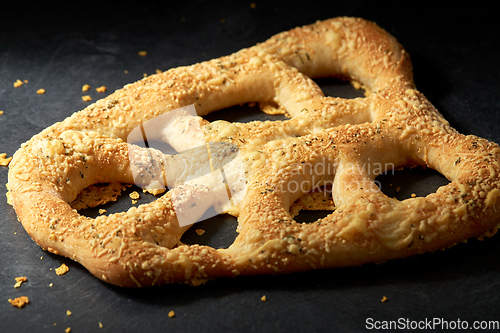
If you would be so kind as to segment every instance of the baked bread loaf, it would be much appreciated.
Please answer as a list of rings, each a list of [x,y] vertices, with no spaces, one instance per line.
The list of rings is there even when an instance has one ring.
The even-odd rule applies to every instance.
[[[341,17],[323,21],[281,33],[262,43],[227,56],[190,66],[175,68],[128,85],[36,135],[16,152],[10,165],[9,181],[12,203],[20,221],[32,239],[44,249],[79,262],[98,278],[119,286],[147,286],[175,282],[198,284],[214,278],[240,275],[285,273],[329,267],[354,266],[404,257],[445,248],[472,237],[490,236],[496,232],[500,219],[500,147],[477,136],[458,134],[414,85],[409,55],[393,37],[374,23],[358,18]],[[180,238],[189,225],[180,225],[176,208],[201,200],[205,208],[214,203],[212,189],[191,182],[167,185],[172,188],[154,202],[131,208],[126,212],[92,218],[81,215],[69,205],[87,186],[107,182],[135,183],[131,154],[145,162],[139,165],[139,173],[154,169],[158,172],[142,182],[146,188],[169,173],[168,156],[146,147],[131,147],[127,140],[130,133],[147,121],[192,104],[199,116],[188,116],[157,138],[167,141],[179,151],[190,150],[200,137],[208,143],[224,142],[220,149],[238,152],[220,165],[232,165],[226,171],[229,201],[220,203],[222,211],[238,217],[238,237],[228,249],[216,249],[206,246],[180,244]],[[407,165],[425,166],[439,171],[451,182],[425,197],[410,198],[402,201],[387,197],[374,183],[375,177],[388,170]],[[199,117],[223,108],[249,102],[259,102],[264,109],[287,112],[292,119],[272,122],[231,123],[220,121],[209,123]],[[297,223],[289,212],[291,204],[310,190],[331,184],[335,211],[315,223]],[[366,91],[366,98],[347,99],[326,97],[311,78],[332,76],[344,78]],[[196,173],[198,154],[192,154],[187,168]],[[183,134],[195,122],[196,132]]]

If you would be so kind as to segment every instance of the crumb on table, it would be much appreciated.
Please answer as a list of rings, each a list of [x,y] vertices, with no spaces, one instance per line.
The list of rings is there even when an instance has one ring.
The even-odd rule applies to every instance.
[[[6,155],[7,157],[6,153],[0,153],[0,166],[8,166],[8,165],[12,159],[12,157],[8,157],[7,159]]]
[[[22,283],[27,281],[27,277],[23,276],[24,277],[17,277],[15,278],[16,282],[16,284],[14,286],[14,288],[20,288],[20,287]]]
[[[27,296],[21,296],[11,300],[13,299],[8,299],[9,303],[10,303],[14,306],[19,308],[23,308],[25,305],[29,303],[29,300]]]
[[[65,274],[69,271],[69,267],[65,264],[63,263],[60,267],[55,269],[55,271],[57,275],[61,275]]]

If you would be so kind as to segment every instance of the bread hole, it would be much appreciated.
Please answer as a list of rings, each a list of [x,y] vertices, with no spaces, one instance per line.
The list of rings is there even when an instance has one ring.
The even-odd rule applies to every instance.
[[[101,215],[108,215],[118,213],[126,212],[132,207],[138,207],[139,205],[151,203],[169,191],[154,195],[145,191],[140,187],[135,185],[118,183],[104,183],[92,185],[82,191],[77,198],[70,204],[73,208],[78,210],[81,215],[91,218],[96,218]],[[216,211],[214,206],[210,206],[197,220],[191,227],[181,241],[187,244],[193,244],[208,245],[215,248],[227,248],[233,243],[236,236],[236,219],[228,215],[220,216]],[[173,147],[161,141],[149,140],[146,142],[136,142],[140,146],[158,150],[166,154],[177,154]]]
[[[197,222],[192,225],[184,234],[181,239],[182,243],[190,245],[196,244],[209,246],[215,248],[228,248],[234,241],[237,235],[237,218],[226,214],[218,215],[215,211],[213,207],[210,207]],[[143,192],[142,189],[134,185],[126,185],[121,184],[123,191],[117,195],[116,201],[111,201],[97,206],[80,209],[77,211],[82,215],[91,218],[95,218],[101,215],[108,215],[116,213],[124,212],[133,207],[152,202],[159,197]],[[103,197],[102,192],[114,184],[105,183],[93,185],[81,193],[91,192],[94,197],[101,195]],[[131,196],[135,197],[134,192],[140,195],[138,199],[132,199]],[[73,201],[72,205],[76,204]],[[86,202],[92,204],[91,202]]]
[[[75,200],[70,203],[71,207],[79,211],[80,214],[89,217],[94,218],[100,215],[108,215],[113,213],[126,212],[129,208],[142,204],[149,203],[157,199],[161,194],[155,196],[149,193],[143,191],[143,189],[136,185],[114,182],[112,183],[101,183],[92,185],[81,191]],[[143,142],[137,143],[141,146],[159,150],[166,154],[178,154],[169,144],[155,140],[148,140],[148,142]]]
[[[290,208],[290,214],[297,223],[313,223],[320,219],[322,219],[333,212],[335,208],[335,205],[332,198],[332,191],[331,186],[321,186],[303,195],[292,204]]]
[[[79,214],[91,218],[95,218],[101,215],[108,215],[127,211],[132,207],[152,202],[158,198],[150,193],[145,193],[141,188],[135,185],[116,183],[104,183],[92,185],[82,191],[75,200],[70,205],[75,209],[77,209]]]
[[[272,102],[264,102],[258,103],[252,102],[234,106],[219,110],[202,117],[209,122],[218,120],[222,120],[230,122],[236,122],[245,123],[253,121],[281,121],[290,119],[290,116],[278,105]],[[361,97],[365,97],[365,91],[359,85],[348,81],[340,78],[329,77],[327,78],[318,78],[313,80],[321,89],[326,96],[350,99]],[[359,86],[359,89],[354,87]]]
[[[209,114],[203,117],[206,121],[212,122],[218,120],[222,120],[230,122],[236,122],[245,123],[253,121],[281,121],[291,119],[286,115],[277,113],[271,114],[273,109],[277,110],[279,108],[277,105],[260,103],[246,103],[246,104],[229,107]],[[268,114],[262,111],[261,107],[269,109]]]
[[[423,167],[406,167],[401,170],[390,170],[385,173],[378,176],[375,181],[385,195],[395,198],[399,200],[403,200],[414,197],[424,197],[432,193],[436,192],[439,187],[449,184],[449,180],[445,178],[442,174],[432,169]]]
[[[339,78],[329,77],[327,78],[317,78],[313,80],[321,89],[325,96],[334,97],[339,97],[347,99],[352,99],[360,97],[365,97],[365,90],[363,90],[359,84],[349,82],[349,81]]]
[[[298,213],[298,215],[293,219],[298,223],[312,223],[317,222],[317,221],[326,217],[334,211],[322,210],[303,210]]]
[[[231,215],[225,214],[221,214],[217,215],[211,207],[205,214],[211,214],[207,216],[213,216],[195,223],[185,232],[181,238],[181,242],[188,245],[192,245],[196,244],[209,246],[216,249],[223,248],[228,248],[235,240],[238,234],[236,231],[237,227],[237,219]]]

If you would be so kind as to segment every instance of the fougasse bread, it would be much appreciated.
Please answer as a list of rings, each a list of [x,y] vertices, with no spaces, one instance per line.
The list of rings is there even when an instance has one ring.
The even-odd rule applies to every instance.
[[[10,165],[9,184],[12,202],[19,219],[32,239],[44,249],[79,262],[98,278],[119,286],[148,286],[176,282],[196,285],[215,278],[243,275],[286,273],[316,269],[359,265],[405,257],[446,248],[472,237],[490,236],[496,232],[500,219],[500,149],[497,144],[472,135],[462,135],[453,128],[414,85],[410,56],[393,37],[374,23],[358,18],[341,17],[318,22],[275,35],[265,42],[227,56],[149,76],[126,86],[36,135],[16,152]],[[163,162],[154,165],[162,176],[180,168],[158,151],[143,147],[131,148],[126,137],[144,122],[191,104],[198,114],[170,128],[163,136],[174,147],[201,138],[208,142],[221,142],[237,148],[237,157],[231,161],[239,189],[230,193],[230,201],[223,206],[224,212],[238,217],[238,237],[226,250],[207,246],[181,244],[180,238],[189,225],[182,227],[177,218],[182,204],[204,202],[202,210],[213,203],[210,187],[189,183],[173,187],[154,202],[131,208],[125,212],[89,218],[81,215],[69,205],[81,191],[93,184],[113,182],[135,183],[129,154],[135,154],[147,162],[153,155]],[[451,182],[426,196],[399,200],[386,196],[374,181],[379,174],[405,165],[424,166],[438,171]],[[262,107],[290,114],[290,120],[267,122],[231,123],[223,121],[207,122],[200,117],[224,107],[257,101]],[[291,205],[304,194],[322,186],[331,186],[334,211],[324,218],[312,223],[301,223],[294,220],[290,212]],[[340,77],[365,90],[367,97],[351,99],[326,97],[311,78]],[[200,130],[196,133],[188,133],[193,121]],[[150,166],[144,163],[139,166],[145,174]]]

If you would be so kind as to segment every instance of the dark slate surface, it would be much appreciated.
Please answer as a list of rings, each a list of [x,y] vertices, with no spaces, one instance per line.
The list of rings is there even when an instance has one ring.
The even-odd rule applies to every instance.
[[[83,83],[92,85],[90,95],[95,100],[148,74],[225,55],[264,40],[276,33],[322,19],[343,15],[364,17],[376,22],[395,36],[411,54],[417,86],[458,130],[499,142],[500,81],[498,63],[500,29],[495,21],[495,10],[472,3],[467,7],[398,2],[387,3],[351,1],[337,4],[331,1],[269,2],[256,1],[256,8],[250,8],[250,2],[181,2],[174,6],[143,1],[116,5],[94,4],[90,2],[68,3],[67,8],[44,3],[36,6],[3,4],[0,14],[0,111],[0,151],[12,156],[22,143],[46,127],[84,108],[88,104],[81,100]],[[1,185],[0,216],[0,332],[62,332],[69,326],[73,332],[271,332],[284,331],[307,332],[359,332],[369,330],[367,324],[393,320],[403,328],[446,320],[451,325],[500,320],[500,243],[497,236],[482,242],[473,240],[447,250],[377,265],[274,276],[264,276],[217,280],[198,287],[174,285],[143,289],[124,289],[105,284],[92,276],[79,264],[43,251],[30,239],[5,201],[5,186]],[[379,178],[388,194],[406,196],[414,192],[424,195],[446,181],[440,175],[423,170]],[[183,240],[225,247],[234,239],[235,219],[223,216],[205,223],[206,235],[187,234]],[[28,295],[31,303],[23,309],[13,308],[6,299]],[[57,277],[54,271],[63,262],[71,268],[68,274]],[[28,281],[19,289],[13,289],[16,276],[28,276]],[[7,184],[7,168],[0,167],[0,184]],[[20,88],[12,87],[16,79],[30,81]],[[242,118],[262,119],[262,113],[254,112]],[[119,203],[107,207],[109,211],[126,209]],[[94,88],[103,85],[108,87],[107,93],[96,93]],[[394,192],[396,184],[404,184],[406,193]],[[35,94],[38,88],[47,89],[44,95]],[[176,318],[167,318],[170,310],[175,310]],[[345,94],[342,86],[331,93]],[[146,57],[137,56],[142,49],[148,52]],[[320,217],[305,214],[303,220]],[[259,300],[265,294],[268,302]]]

